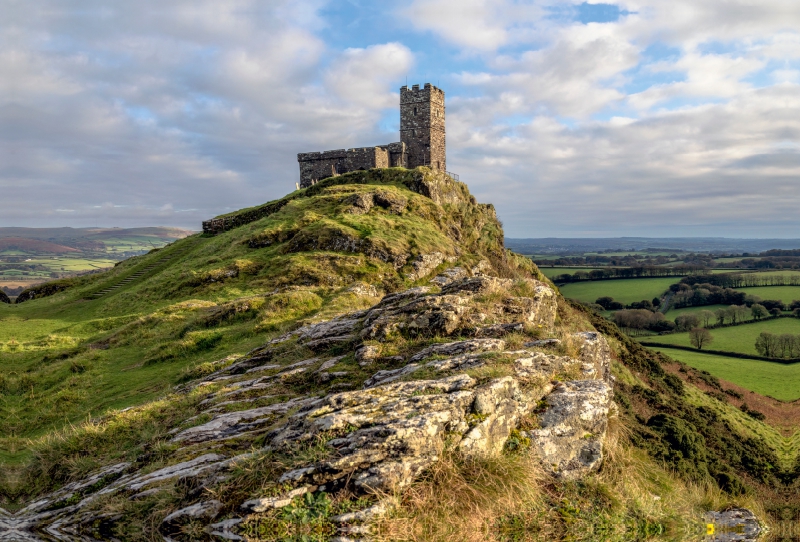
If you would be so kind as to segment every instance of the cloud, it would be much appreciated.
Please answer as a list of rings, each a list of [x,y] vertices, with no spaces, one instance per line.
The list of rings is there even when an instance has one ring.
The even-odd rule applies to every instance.
[[[413,55],[407,47],[399,43],[389,43],[370,46],[366,48],[348,48],[335,60],[325,73],[325,86],[341,99],[351,103],[362,103],[372,110],[393,107],[397,102],[397,95],[391,84],[409,71],[413,63]]]
[[[753,228],[761,228],[762,235],[791,236],[784,226],[794,220],[792,209],[800,204],[800,193],[796,189],[800,160],[797,149],[783,147],[782,140],[796,141],[800,133],[800,86],[788,84],[747,93],[728,103],[658,113],[641,120],[618,123],[590,123],[572,130],[550,119],[540,118],[517,130],[516,137],[502,137],[499,130],[480,141],[495,161],[486,161],[473,149],[467,149],[456,158],[460,168],[470,172],[473,190],[497,203],[511,236],[586,235],[591,232],[636,235],[667,235],[691,230],[693,235],[752,236]],[[502,157],[503,168],[497,168],[497,157]]]
[[[15,22],[0,32],[4,47],[0,53],[0,144],[7,154],[0,162],[0,221],[7,225],[38,225],[69,205],[72,224],[97,220],[99,210],[114,225],[145,224],[154,220],[198,227],[201,219],[280,196],[293,188],[297,173],[296,152],[385,140],[378,125],[384,109],[395,105],[391,91],[414,60],[412,52],[402,44],[388,43],[332,51],[315,33],[325,26],[318,12],[325,2],[278,0],[268,3],[251,0],[219,1],[181,0],[167,3],[145,0],[134,5],[51,0],[28,10],[17,9]],[[164,207],[162,201],[173,201],[173,207]],[[122,205],[102,205],[111,200]]]
[[[627,0],[619,2],[620,16],[607,22],[580,22],[580,1],[489,0],[331,3],[325,0],[177,0],[111,4],[97,0],[44,0],[28,5],[15,0],[0,0],[9,18],[0,30],[0,219],[1,225],[175,225],[194,227],[210,216],[280,197],[293,188],[298,174],[295,153],[396,141],[397,98],[406,74],[441,74],[448,101],[448,164],[485,201],[494,201],[510,236],[676,234],[794,236],[800,156],[800,12],[784,0]]]

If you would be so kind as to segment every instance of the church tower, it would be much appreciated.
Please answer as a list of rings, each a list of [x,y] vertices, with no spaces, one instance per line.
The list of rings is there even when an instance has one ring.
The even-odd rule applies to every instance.
[[[414,84],[410,90],[406,85],[400,88],[400,132],[401,142],[405,144],[407,155],[407,167],[429,166],[433,170],[446,171],[445,118],[445,96],[442,90],[426,82],[423,89]]]

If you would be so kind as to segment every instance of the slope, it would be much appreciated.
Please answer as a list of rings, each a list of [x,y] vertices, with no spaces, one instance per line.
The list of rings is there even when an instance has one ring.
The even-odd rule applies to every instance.
[[[702,513],[732,504],[780,509],[795,478],[796,443],[714,395],[700,392],[690,380],[701,376],[687,368],[685,382],[664,368],[675,364],[629,340],[607,321],[566,302],[530,262],[503,249],[502,230],[491,206],[477,204],[464,185],[424,169],[412,171],[387,169],[341,175],[263,206],[225,217],[233,227],[213,237],[196,236],[118,265],[109,273],[62,282],[23,303],[0,308],[4,371],[2,383],[2,503],[19,529],[69,532],[95,538],[200,540],[233,530],[257,540],[322,540],[368,532],[378,539],[432,540],[639,539],[660,535],[685,540],[702,536]],[[92,295],[136,275],[122,286],[95,300]]]

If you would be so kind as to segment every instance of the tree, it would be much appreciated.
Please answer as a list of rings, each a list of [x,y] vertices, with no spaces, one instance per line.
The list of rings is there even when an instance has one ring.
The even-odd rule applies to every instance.
[[[726,318],[727,320],[728,314],[727,309],[721,308],[720,308],[715,311],[715,315],[717,320],[718,325],[724,325]]]
[[[785,358],[790,357],[795,349],[795,337],[790,334],[783,334],[777,337],[777,348],[779,357]]]
[[[751,314],[754,319],[759,320],[769,315],[768,311],[763,305],[759,304],[753,304],[751,307]]]
[[[704,345],[710,344],[713,340],[711,333],[707,329],[703,328],[696,327],[691,329],[689,333],[690,339],[691,344],[699,350],[701,350]]]
[[[733,305],[731,308],[736,315],[736,319],[740,322],[744,322],[750,313],[750,309],[745,305]]]
[[[658,297],[654,297],[651,303],[652,303],[653,306],[657,308],[661,305],[661,301]]]
[[[699,319],[696,315],[690,314],[683,314],[675,318],[675,323],[678,330],[685,331],[699,326]]]
[[[610,310],[610,306],[614,301],[612,297],[608,296],[604,296],[599,298],[594,302],[597,304],[601,306],[606,310]]]
[[[778,309],[778,313],[779,312],[783,311],[785,307],[782,301],[778,300],[764,300],[760,303],[772,314],[774,309]]]
[[[767,332],[762,332],[757,338],[755,344],[755,348],[760,355],[767,357],[776,357],[777,338],[774,334]]]
[[[715,317],[714,312],[707,310],[702,310],[698,315],[703,322],[703,327],[708,328],[710,324],[711,319]]]

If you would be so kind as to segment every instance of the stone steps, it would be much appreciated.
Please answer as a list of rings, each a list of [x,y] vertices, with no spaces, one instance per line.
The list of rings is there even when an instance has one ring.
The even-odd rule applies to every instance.
[[[111,286],[109,286],[90,295],[89,299],[98,299],[106,295],[113,293],[122,288],[144,277],[157,268],[170,261],[185,254],[194,247],[195,243],[193,243],[162,257],[145,267],[128,276]]]

